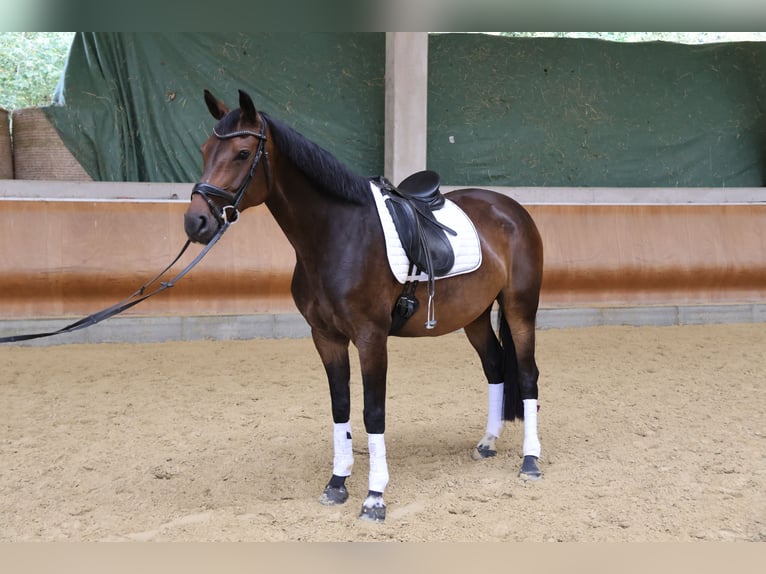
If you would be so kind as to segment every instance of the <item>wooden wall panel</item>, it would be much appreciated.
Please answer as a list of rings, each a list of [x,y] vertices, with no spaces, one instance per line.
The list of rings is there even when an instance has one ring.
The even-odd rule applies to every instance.
[[[528,207],[542,232],[545,248],[545,275],[541,304],[547,306],[686,304],[766,301],[766,204],[739,205],[532,205]],[[126,296],[170,262],[185,241],[182,218],[186,202],[31,200],[1,199],[0,204],[0,318],[24,318],[78,316],[103,308]],[[295,254],[265,207],[249,209],[200,265],[172,289],[128,311],[133,314],[236,314],[296,312],[288,291]],[[197,254],[200,246],[192,246],[177,268]]]
[[[541,231],[544,241],[546,261],[542,305],[607,304],[611,305],[720,303],[731,302],[763,302],[766,298],[766,204],[730,205],[542,205],[528,207]]]
[[[32,201],[2,200],[0,204],[0,317],[28,317],[78,315],[105,307],[130,294],[170,262],[186,240],[183,225],[184,202],[134,202]],[[199,265],[176,286],[128,311],[134,314],[223,314],[296,312],[288,291],[295,256],[265,207],[247,211]],[[199,252],[200,246],[192,245],[177,266],[178,271]]]

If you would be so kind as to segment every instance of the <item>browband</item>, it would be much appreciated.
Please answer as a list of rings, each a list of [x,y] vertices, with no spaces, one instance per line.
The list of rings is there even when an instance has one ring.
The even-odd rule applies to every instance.
[[[261,139],[265,139],[265,134],[247,130],[240,130],[229,133],[224,135],[220,134],[213,128],[213,132],[216,137],[221,140],[234,138],[235,137],[252,136]]]

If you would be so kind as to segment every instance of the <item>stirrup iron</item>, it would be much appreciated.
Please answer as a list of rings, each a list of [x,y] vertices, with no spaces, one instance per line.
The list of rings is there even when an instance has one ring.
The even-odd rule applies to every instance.
[[[425,328],[429,330],[434,328],[438,322],[435,320],[434,301],[434,294],[430,292],[428,296],[427,313],[427,319],[425,323]]]

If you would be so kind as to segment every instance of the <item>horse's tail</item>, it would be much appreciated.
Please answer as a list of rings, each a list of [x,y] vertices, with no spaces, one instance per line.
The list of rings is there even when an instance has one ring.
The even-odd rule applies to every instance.
[[[512,421],[517,418],[521,420],[524,418],[524,408],[519,384],[518,365],[515,347],[510,328],[504,314],[501,303],[498,318],[498,324],[499,338],[502,349],[503,365],[504,387],[504,399],[503,420]]]

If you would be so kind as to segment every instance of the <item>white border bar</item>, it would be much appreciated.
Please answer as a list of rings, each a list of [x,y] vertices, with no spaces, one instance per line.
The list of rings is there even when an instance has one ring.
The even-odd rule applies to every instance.
[[[701,188],[637,188],[579,187],[507,187],[479,186],[505,194],[526,205],[675,205],[766,204],[766,187]],[[97,182],[22,180],[0,180],[0,199],[64,201],[187,202],[194,183]],[[442,191],[446,192],[467,187],[442,185]]]
[[[526,205],[542,204],[563,205],[682,205],[691,204],[708,205],[731,204],[766,204],[766,188],[702,188],[650,188],[574,187],[493,187],[481,186],[507,195]],[[456,186],[441,186],[443,192],[461,189]]]

